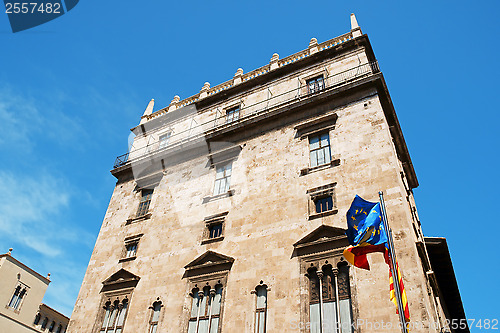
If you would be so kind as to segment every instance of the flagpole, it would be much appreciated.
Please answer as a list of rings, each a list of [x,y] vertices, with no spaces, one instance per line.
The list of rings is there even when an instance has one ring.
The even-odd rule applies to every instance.
[[[389,227],[385,205],[382,191],[379,191],[380,203],[381,204],[382,218],[385,230],[387,231],[388,245],[389,249],[389,253],[392,265],[391,264],[391,269],[395,294],[398,306],[398,310],[400,319],[402,333],[408,333],[406,323],[404,310],[399,283],[399,274],[397,273],[396,262],[396,256],[393,242],[392,231]]]

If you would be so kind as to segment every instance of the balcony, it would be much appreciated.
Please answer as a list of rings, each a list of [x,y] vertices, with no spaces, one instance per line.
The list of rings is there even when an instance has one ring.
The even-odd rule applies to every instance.
[[[174,133],[169,137],[168,146],[157,141],[140,148],[136,148],[132,147],[129,152],[117,157],[114,164],[115,169],[125,165],[132,161],[138,161],[146,157],[151,156],[172,150],[176,148],[180,149],[184,146],[190,143],[204,140],[207,135],[212,135],[217,132],[241,126],[246,122],[270,111],[300,101],[304,101],[315,96],[320,96],[333,89],[379,72],[378,62],[374,61],[357,66],[323,79],[322,84],[313,89],[307,84],[299,84],[297,88],[291,90],[280,94],[268,96],[269,97],[251,105],[243,105],[227,114],[219,110],[216,111],[212,119],[203,123],[190,126],[188,129]]]

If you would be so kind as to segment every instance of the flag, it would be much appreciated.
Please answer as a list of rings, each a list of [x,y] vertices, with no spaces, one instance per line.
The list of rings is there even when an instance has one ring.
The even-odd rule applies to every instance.
[[[348,228],[346,233],[349,243],[354,246],[366,243],[373,245],[383,244],[387,242],[387,236],[382,221],[380,203],[375,203],[367,201],[356,195],[346,215]]]
[[[394,282],[392,274],[390,254],[388,242],[388,236],[383,223],[380,203],[375,203],[367,201],[356,195],[346,215],[348,228],[346,232],[348,240],[351,245],[344,250],[343,254],[346,260],[354,266],[360,268],[369,270],[370,268],[366,255],[369,253],[380,252],[384,253],[385,262],[389,265],[390,293],[390,300],[398,307],[394,286]],[[410,320],[409,309],[404,285],[398,263],[396,262],[396,267],[401,297],[404,311],[404,316],[407,324]]]
[[[350,263],[356,267],[365,269],[370,271],[370,267],[367,258],[366,254],[376,252],[380,252],[387,253],[387,250],[385,244],[373,245],[366,243],[355,246],[350,246],[343,250],[343,254],[346,260]]]
[[[396,260],[396,268],[397,274],[399,278],[398,280],[399,282],[399,286],[404,313],[405,320],[406,322],[410,322],[410,317],[408,303],[404,285],[399,267],[399,265]],[[394,286],[394,282],[392,274],[392,270],[390,268],[389,272],[390,290],[390,298],[392,302],[396,305],[396,313],[399,313],[398,309],[398,305],[395,293]]]

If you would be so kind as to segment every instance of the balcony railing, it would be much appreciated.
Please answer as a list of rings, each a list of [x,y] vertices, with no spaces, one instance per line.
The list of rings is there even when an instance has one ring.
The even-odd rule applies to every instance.
[[[161,151],[167,151],[176,147],[178,148],[190,142],[202,139],[207,134],[230,128],[238,124],[276,108],[304,99],[319,95],[329,90],[340,86],[369,75],[380,72],[377,61],[363,64],[325,78],[324,79],[324,84],[321,89],[315,89],[312,93],[308,88],[308,84],[299,84],[297,88],[291,90],[283,93],[273,95],[269,90],[268,97],[256,103],[249,105],[241,105],[237,115],[232,113],[230,117],[220,110],[216,110],[213,118],[206,122],[192,126],[185,130],[174,133],[170,136],[168,145],[163,144],[160,148],[160,143],[157,141],[140,148],[136,148],[132,147],[128,153],[118,156],[115,161],[114,168],[124,165],[131,160],[138,160],[143,157],[155,154]],[[197,116],[196,113],[193,118]]]

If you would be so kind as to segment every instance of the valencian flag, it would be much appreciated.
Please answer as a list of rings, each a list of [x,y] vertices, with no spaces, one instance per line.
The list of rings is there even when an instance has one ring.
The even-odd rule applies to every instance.
[[[396,269],[399,279],[398,278],[399,283],[401,298],[404,311],[404,315],[406,322],[410,321],[409,307],[408,306],[407,298],[404,285],[399,267],[399,265],[396,260]],[[390,292],[390,298],[392,302],[396,305],[396,310],[398,306],[394,287],[394,282],[391,269],[389,270]],[[389,260],[387,264],[391,265]],[[399,313],[397,309],[396,311],[398,313]]]
[[[380,203],[374,203],[367,201],[356,195],[347,214],[347,222],[348,228],[346,233],[350,246],[344,250],[344,257],[353,265],[357,267],[369,270],[369,265],[366,254],[376,252],[386,253],[387,235],[383,226]]]
[[[347,214],[347,224],[348,228],[346,232],[348,240],[351,245],[344,250],[343,254],[347,261],[359,268],[370,269],[366,254],[377,252],[383,252],[385,261],[389,266],[390,290],[390,299],[397,306],[397,302],[391,269],[392,265],[390,255],[388,240],[388,236],[383,223],[380,203],[375,203],[367,201],[356,195]],[[404,311],[404,315],[406,322],[410,321],[408,304],[405,290],[398,264],[396,261],[396,267],[397,271],[401,297]]]

